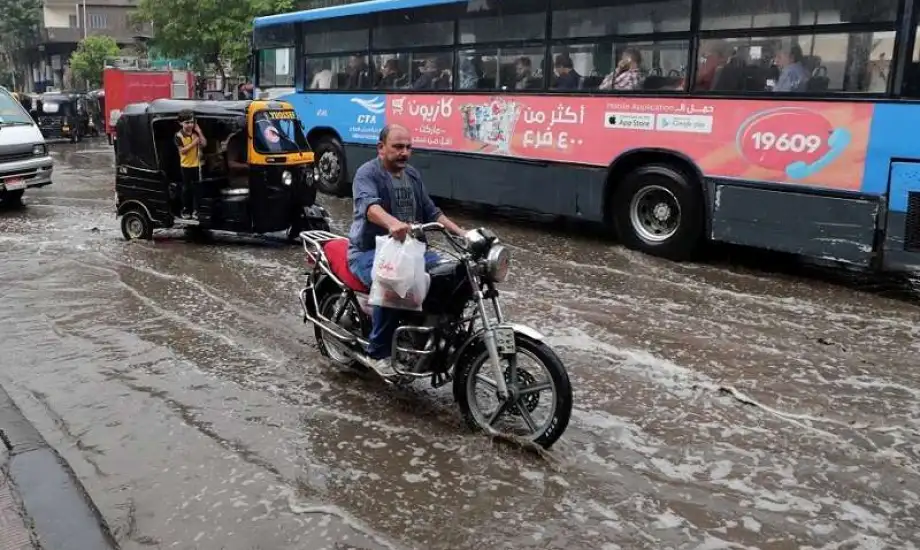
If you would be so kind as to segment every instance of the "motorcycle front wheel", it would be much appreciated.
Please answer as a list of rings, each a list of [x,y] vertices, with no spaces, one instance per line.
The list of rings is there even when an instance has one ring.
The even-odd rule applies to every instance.
[[[480,340],[465,356],[466,360],[458,366],[454,382],[454,393],[464,419],[470,427],[513,439],[523,439],[548,449],[561,437],[569,423],[572,407],[572,388],[563,363],[550,347],[520,334],[516,334],[516,355],[503,358],[504,376],[510,395],[504,402],[498,396],[497,385],[494,381],[489,356],[484,343]]]

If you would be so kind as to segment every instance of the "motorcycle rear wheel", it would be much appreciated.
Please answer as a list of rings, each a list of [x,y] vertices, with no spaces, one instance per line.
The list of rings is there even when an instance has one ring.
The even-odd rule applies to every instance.
[[[563,363],[550,347],[521,334],[516,334],[517,353],[514,360],[524,356],[538,363],[547,376],[542,380],[537,379],[531,369],[522,367],[518,361],[515,375],[512,380],[509,360],[505,359],[505,380],[511,395],[505,402],[499,401],[495,384],[492,378],[490,359],[484,344],[481,340],[464,356],[468,359],[458,366],[454,382],[454,393],[464,419],[471,429],[480,430],[513,439],[521,438],[548,449],[559,439],[566,429],[570,420],[573,402],[571,385]],[[485,387],[486,393],[494,395],[497,404],[494,410],[486,411],[481,410],[477,396],[477,386]],[[551,408],[547,420],[537,423],[531,415],[544,399],[545,390],[552,389],[552,394],[546,402]],[[524,424],[524,431],[509,431],[495,426],[508,417],[520,424]]]
[[[358,368],[360,364],[349,356],[345,351],[348,347],[337,340],[331,335],[318,326],[314,325],[314,334],[320,353],[338,365],[350,368]],[[319,296],[319,312],[323,317],[331,319],[340,300],[346,300],[345,294],[333,292],[325,295]],[[346,310],[343,315],[348,315],[353,312]],[[347,332],[344,326],[341,330]]]

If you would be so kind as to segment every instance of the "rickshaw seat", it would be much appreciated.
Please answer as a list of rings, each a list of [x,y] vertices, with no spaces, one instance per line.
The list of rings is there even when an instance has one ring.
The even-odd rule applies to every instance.
[[[329,263],[331,271],[347,286],[354,291],[365,294],[369,293],[369,288],[351,272],[348,266],[348,250],[349,242],[347,238],[341,238],[328,241],[322,246]]]

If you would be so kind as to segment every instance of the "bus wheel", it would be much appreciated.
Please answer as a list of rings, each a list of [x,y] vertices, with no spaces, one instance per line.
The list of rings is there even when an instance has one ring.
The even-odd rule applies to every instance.
[[[699,245],[703,234],[704,220],[702,194],[698,187],[692,184],[688,176],[671,165],[663,164],[652,164],[637,168],[621,181],[613,197],[613,222],[621,242],[628,247],[653,255],[679,261],[691,258]]]
[[[327,194],[335,196],[346,196],[349,190],[346,181],[345,151],[340,141],[333,136],[325,136],[318,142],[314,150],[316,161],[320,176],[317,184],[320,190]]]

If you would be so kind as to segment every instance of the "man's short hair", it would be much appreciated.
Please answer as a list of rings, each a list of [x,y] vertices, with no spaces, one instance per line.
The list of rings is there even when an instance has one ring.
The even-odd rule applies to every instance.
[[[403,126],[396,124],[386,124],[382,129],[379,135],[378,139],[380,143],[386,144],[389,136],[393,129],[398,128],[403,128]]]
[[[180,111],[178,115],[178,121],[181,122],[191,121],[194,120],[194,112],[188,109],[183,109],[185,110]]]

